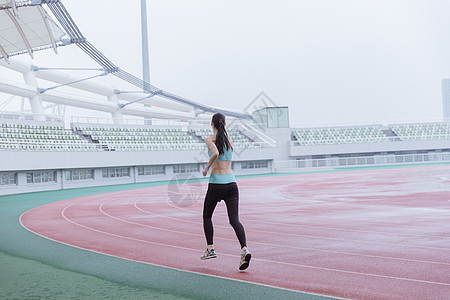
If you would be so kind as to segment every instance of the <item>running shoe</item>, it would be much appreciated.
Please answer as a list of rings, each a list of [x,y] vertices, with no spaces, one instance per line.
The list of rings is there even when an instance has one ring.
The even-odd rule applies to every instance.
[[[239,268],[240,270],[244,270],[248,268],[250,260],[252,256],[250,252],[246,249],[246,251],[245,249],[241,255],[241,262]]]
[[[208,249],[207,248],[205,252],[201,257],[201,259],[206,260],[204,259],[216,258],[217,256],[217,254],[216,254],[214,249],[210,250]]]

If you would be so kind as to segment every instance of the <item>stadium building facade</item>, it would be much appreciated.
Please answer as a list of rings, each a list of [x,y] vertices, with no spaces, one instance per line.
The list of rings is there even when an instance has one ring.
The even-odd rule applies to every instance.
[[[207,150],[203,140],[211,131],[208,124],[199,125],[196,121],[181,125],[136,125],[96,123],[71,123],[69,128],[49,115],[47,121],[35,121],[32,114],[13,114],[3,113],[0,122],[0,195],[105,185],[126,184],[187,178],[201,180],[201,171],[208,161]],[[369,125],[337,127],[298,128],[266,126],[248,121],[236,120],[230,123],[229,133],[234,142],[235,147],[232,170],[237,175],[262,174],[266,173],[302,171],[383,165],[414,164],[450,162],[450,123],[444,122],[383,125]]]

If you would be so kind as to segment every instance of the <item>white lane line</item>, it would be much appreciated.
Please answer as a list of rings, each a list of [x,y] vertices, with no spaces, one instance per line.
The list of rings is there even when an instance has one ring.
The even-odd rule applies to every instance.
[[[113,219],[123,222],[131,224],[140,226],[142,227],[154,229],[164,231],[189,235],[194,236],[199,236],[203,237],[203,235],[181,231],[168,229],[166,228],[153,226],[140,223],[131,221],[117,217],[113,216],[109,214],[103,210],[103,205],[110,201],[108,201],[102,203],[99,208],[100,212],[106,216]]]

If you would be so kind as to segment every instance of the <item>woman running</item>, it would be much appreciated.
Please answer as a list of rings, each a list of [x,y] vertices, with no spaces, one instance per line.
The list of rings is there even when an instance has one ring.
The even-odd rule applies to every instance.
[[[244,226],[240,223],[238,213],[239,197],[239,193],[235,178],[231,170],[232,156],[233,148],[231,139],[229,138],[225,128],[226,124],[224,115],[220,113],[215,113],[212,118],[211,124],[214,134],[207,137],[204,141],[208,147],[208,153],[210,157],[208,164],[202,172],[205,177],[210,169],[211,169],[208,188],[204,203],[203,214],[203,223],[207,244],[207,249],[201,259],[206,259],[218,257],[214,248],[213,239],[213,231],[212,216],[217,203],[224,199],[226,205],[230,224],[234,229],[240,244],[242,251],[239,269],[244,271],[249,265],[251,255],[247,248]]]

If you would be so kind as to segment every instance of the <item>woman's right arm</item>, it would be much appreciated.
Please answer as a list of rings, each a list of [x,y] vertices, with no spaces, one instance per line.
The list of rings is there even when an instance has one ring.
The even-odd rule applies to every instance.
[[[218,149],[217,148],[214,142],[211,137],[210,135],[209,137],[205,138],[205,142],[208,147],[209,151],[212,153],[209,160],[207,165],[203,171],[202,172],[203,176],[206,176],[209,169],[212,165],[219,155]]]

